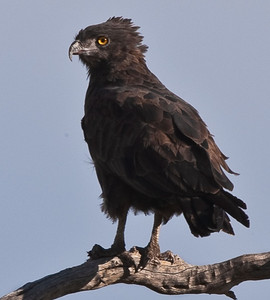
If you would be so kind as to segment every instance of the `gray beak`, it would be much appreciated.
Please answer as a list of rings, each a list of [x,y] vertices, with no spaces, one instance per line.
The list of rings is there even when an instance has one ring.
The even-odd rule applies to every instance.
[[[72,57],[73,55],[77,55],[81,54],[84,50],[84,49],[80,41],[76,40],[70,45],[68,53],[69,57],[69,58],[72,62]]]

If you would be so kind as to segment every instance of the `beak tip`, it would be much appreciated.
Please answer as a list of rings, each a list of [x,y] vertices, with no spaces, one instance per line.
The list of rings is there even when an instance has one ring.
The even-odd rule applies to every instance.
[[[68,54],[70,61],[72,61],[72,56],[74,55],[78,55],[78,51],[81,47],[81,45],[80,41],[76,40],[70,45],[69,49]]]
[[[69,47],[68,54],[69,59],[72,63],[72,58],[73,54],[72,45]]]

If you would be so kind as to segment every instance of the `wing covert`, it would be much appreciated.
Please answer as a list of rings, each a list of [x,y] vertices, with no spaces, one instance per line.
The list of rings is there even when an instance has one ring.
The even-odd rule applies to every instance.
[[[167,96],[152,92],[140,90],[135,96],[130,93],[123,105],[123,109],[131,109],[134,113],[138,115],[139,121],[143,123],[142,138],[144,149],[141,149],[135,156],[141,153],[144,157],[146,150],[152,152],[152,157],[156,157],[153,163],[159,165],[163,170],[166,175],[163,180],[170,180],[182,189],[184,184],[186,190],[190,190],[215,193],[221,186],[232,191],[233,185],[225,174],[223,170],[233,173],[226,164],[225,157],[215,143],[205,124],[195,109],[190,105],[180,98],[171,94]],[[139,158],[137,158],[136,164],[141,170],[143,167]],[[156,177],[152,174],[153,178]]]

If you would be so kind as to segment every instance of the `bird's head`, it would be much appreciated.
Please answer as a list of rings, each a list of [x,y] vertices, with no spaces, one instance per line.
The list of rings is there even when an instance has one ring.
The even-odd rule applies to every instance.
[[[87,27],[79,32],[69,49],[69,56],[71,60],[73,55],[79,55],[80,60],[86,65],[91,75],[93,70],[101,68],[125,69],[130,65],[144,62],[144,53],[147,49],[147,46],[141,44],[143,38],[137,31],[139,27],[133,25],[130,19],[125,19],[121,17],[112,17],[105,22],[100,24]]]

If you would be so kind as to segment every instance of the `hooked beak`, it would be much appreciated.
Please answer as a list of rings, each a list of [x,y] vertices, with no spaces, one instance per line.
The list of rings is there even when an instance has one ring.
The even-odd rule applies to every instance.
[[[70,45],[68,53],[69,57],[69,58],[72,62],[72,56],[75,55],[79,55],[80,50],[82,49],[82,45],[81,45],[80,41],[76,40]]]
[[[87,53],[90,50],[87,48],[85,48],[79,40],[76,40],[70,45],[68,53],[69,57],[69,58],[72,62],[72,56],[75,55],[79,55]]]

